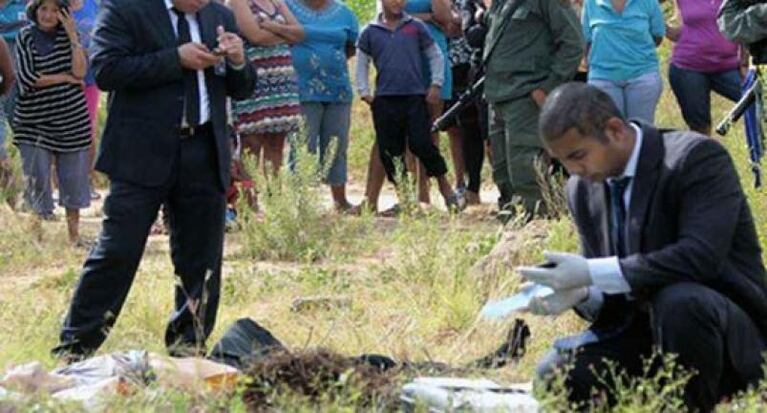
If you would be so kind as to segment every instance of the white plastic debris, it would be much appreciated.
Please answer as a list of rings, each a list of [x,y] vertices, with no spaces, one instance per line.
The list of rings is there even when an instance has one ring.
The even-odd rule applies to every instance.
[[[500,300],[488,301],[483,307],[480,312],[481,316],[486,319],[495,320],[501,320],[513,313],[526,310],[534,297],[544,297],[554,292],[551,288],[537,284],[530,284],[523,287],[520,292],[512,296]]]
[[[413,411],[422,406],[427,407],[429,412],[452,412],[456,411],[487,412],[534,413],[539,411],[539,403],[532,397],[528,385],[502,386],[495,382],[485,379],[472,379],[429,377],[420,377],[402,387],[401,400],[403,404],[403,410],[407,412]]]
[[[31,362],[10,368],[0,381],[0,386],[10,390],[22,393],[31,393],[42,392],[53,393],[74,386],[76,381],[73,378],[45,371],[40,362]]]

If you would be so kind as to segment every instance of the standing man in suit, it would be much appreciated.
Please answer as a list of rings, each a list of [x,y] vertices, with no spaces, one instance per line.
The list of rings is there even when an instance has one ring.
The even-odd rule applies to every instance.
[[[214,325],[219,298],[225,207],[225,188],[229,185],[230,145],[226,130],[226,97],[244,98],[250,95],[255,82],[255,70],[245,59],[233,14],[221,4],[207,0],[103,0],[94,31],[91,58],[98,87],[111,93],[108,117],[95,169],[110,176],[110,192],[105,201],[103,227],[98,242],[86,261],[61,332],[60,345],[53,350],[55,355],[70,361],[89,356],[101,345],[119,313],[133,281],[150,229],[161,204],[166,204],[170,223],[171,255],[177,278],[175,308],[167,327],[165,341],[171,355],[199,355],[205,353],[204,342]]]
[[[540,119],[541,137],[548,153],[562,163],[572,175],[566,187],[568,203],[580,237],[583,254],[545,253],[551,265],[518,269],[527,280],[552,287],[556,293],[530,303],[531,313],[554,316],[572,308],[593,323],[585,333],[555,341],[554,348],[539,365],[539,376],[545,380],[559,365],[574,363],[565,380],[573,401],[588,401],[594,391],[608,392],[591,370],[606,374],[605,359],[617,364],[629,375],[642,374],[642,358],[651,356],[653,348],[676,355],[682,366],[696,373],[685,388],[685,403],[693,410],[710,411],[721,398],[758,381],[762,376],[762,353],[767,347],[767,276],[752,215],[730,156],[719,142],[694,132],[661,131],[648,124],[625,121],[606,93],[586,84],[570,83],[555,89],[544,104]]]

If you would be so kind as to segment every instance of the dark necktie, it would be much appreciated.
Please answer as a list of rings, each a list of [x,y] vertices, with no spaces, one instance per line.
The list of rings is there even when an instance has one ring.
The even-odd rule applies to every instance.
[[[198,125],[200,117],[199,96],[199,84],[197,75],[197,71],[189,69],[183,69],[185,89],[185,96],[184,103],[186,124],[193,127]],[[178,35],[178,46],[183,45],[192,41],[189,25],[184,12],[179,10],[174,7],[172,10],[178,17],[177,29]]]
[[[615,255],[622,257],[626,256],[626,239],[625,234],[626,210],[624,200],[625,191],[631,180],[630,176],[621,178],[608,181],[608,185],[610,193],[611,227],[611,242]]]

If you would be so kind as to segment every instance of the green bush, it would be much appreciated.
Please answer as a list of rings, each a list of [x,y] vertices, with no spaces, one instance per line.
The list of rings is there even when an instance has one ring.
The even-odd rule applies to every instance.
[[[361,25],[363,25],[370,21],[374,18],[376,9],[376,0],[347,0],[346,3],[355,14],[357,17]]]

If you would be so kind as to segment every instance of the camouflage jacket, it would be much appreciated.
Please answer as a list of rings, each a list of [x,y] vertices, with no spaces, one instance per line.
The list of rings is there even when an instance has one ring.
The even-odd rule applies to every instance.
[[[489,102],[500,102],[525,96],[535,89],[540,88],[548,93],[560,84],[569,80],[575,75],[584,51],[584,42],[580,25],[573,9],[567,0],[495,0],[487,13],[486,20],[489,29],[485,42],[485,54],[490,50],[489,46],[498,41],[486,65],[486,78],[484,91]],[[514,1],[521,1],[508,22],[503,25]]]
[[[767,38],[767,1],[763,0],[759,1],[749,0],[726,0],[723,4],[719,12],[719,16],[717,21],[720,31],[730,40],[743,44],[751,44]]]

